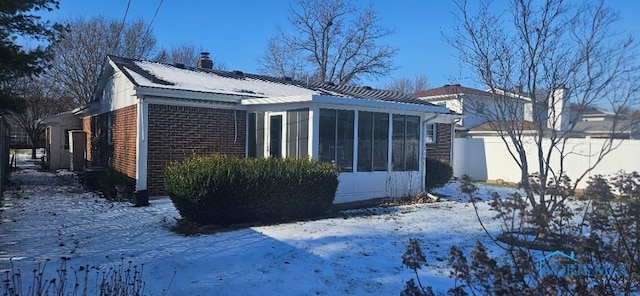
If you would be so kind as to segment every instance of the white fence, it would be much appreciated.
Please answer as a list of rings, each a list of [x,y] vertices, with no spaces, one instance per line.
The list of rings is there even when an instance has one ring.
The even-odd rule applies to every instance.
[[[453,147],[453,156],[454,176],[458,177],[466,174],[477,180],[502,180],[515,183],[520,181],[520,170],[516,163],[509,153],[505,144],[500,137],[494,136],[472,138],[456,138]],[[598,174],[607,176],[622,170],[627,172],[640,171],[640,140],[615,140],[613,145],[618,147],[606,155],[602,161],[579,183],[578,188],[585,188],[589,176]],[[565,150],[567,155],[565,159],[563,171],[573,180],[585,172],[587,168],[594,164],[598,154],[606,140],[602,139],[570,139]],[[532,138],[525,143],[530,173],[538,172],[538,159],[536,147]],[[554,152],[551,157],[552,169],[559,171],[559,152]],[[548,141],[542,143],[548,145]]]

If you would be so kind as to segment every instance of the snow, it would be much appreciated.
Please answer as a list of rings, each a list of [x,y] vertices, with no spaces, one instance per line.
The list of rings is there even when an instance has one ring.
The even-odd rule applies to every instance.
[[[240,79],[225,77],[209,72],[198,72],[187,69],[182,69],[162,64],[145,61],[135,61],[136,65],[158,78],[162,80],[174,83],[174,85],[166,85],[155,83],[132,70],[125,67],[126,70],[137,83],[142,86],[194,91],[247,96],[268,97],[276,97],[300,95],[313,95],[318,93],[310,89],[279,83],[255,79],[247,77]]]
[[[15,267],[31,271],[37,263],[49,257],[55,267],[63,256],[70,256],[69,266],[87,265],[108,268],[112,259],[124,258],[136,264],[144,264],[143,279],[146,283],[146,293],[159,296],[176,273],[167,295],[398,295],[413,272],[401,265],[401,256],[410,238],[419,238],[427,257],[428,267],[421,271],[421,281],[441,292],[454,285],[445,262],[449,248],[454,245],[467,251],[479,240],[491,245],[478,222],[472,205],[460,198],[454,182],[437,191],[451,200],[428,204],[345,211],[344,215],[335,218],[247,228],[214,234],[185,237],[170,230],[180,216],[169,199],[152,200],[150,207],[135,207],[127,203],[111,203],[80,187],[76,175],[66,171],[51,173],[37,171],[35,166],[23,166],[22,170],[12,173],[11,180],[18,184],[5,192],[0,213],[0,269],[9,269],[11,257]],[[497,231],[500,224],[490,219],[492,213],[486,204],[480,202],[479,211],[490,231]],[[503,194],[515,189],[481,186],[477,197],[487,198],[493,189]]]

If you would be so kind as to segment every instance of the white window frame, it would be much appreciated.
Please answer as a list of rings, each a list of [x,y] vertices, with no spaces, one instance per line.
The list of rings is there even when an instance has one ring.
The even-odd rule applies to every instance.
[[[438,128],[436,123],[427,123],[425,127],[425,136],[426,134],[425,143],[428,144],[435,144],[437,141],[437,132]]]

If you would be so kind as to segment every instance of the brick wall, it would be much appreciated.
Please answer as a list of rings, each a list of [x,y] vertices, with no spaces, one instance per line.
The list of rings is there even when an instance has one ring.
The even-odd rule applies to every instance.
[[[427,157],[432,158],[438,159],[446,163],[450,163],[451,137],[451,124],[438,123],[437,128],[436,143],[431,144],[427,144]]]
[[[115,110],[112,115],[113,120],[112,129],[112,160],[113,168],[123,173],[132,178],[136,178],[136,147],[137,125],[137,105],[133,105],[121,109]]]
[[[208,108],[173,106],[149,104],[148,137],[147,185],[150,196],[167,195],[163,182],[163,169],[169,162],[182,160],[193,155],[207,155],[215,153],[223,153],[240,157],[245,157],[246,125],[246,111],[236,111],[234,119],[234,110]]]

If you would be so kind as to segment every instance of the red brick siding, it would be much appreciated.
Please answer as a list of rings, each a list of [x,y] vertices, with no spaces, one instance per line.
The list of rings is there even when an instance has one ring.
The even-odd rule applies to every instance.
[[[169,162],[182,160],[193,155],[206,155],[216,153],[221,153],[241,157],[245,157],[246,125],[246,111],[236,111],[234,119],[234,110],[207,108],[149,104],[148,130],[147,188],[150,196],[167,195],[163,182],[163,170]]]
[[[136,175],[136,147],[137,125],[137,105],[133,105],[113,111],[113,115],[112,136],[113,140],[112,149],[112,160],[113,168],[125,174],[130,177],[135,179]]]
[[[432,158],[438,159],[446,163],[450,163],[451,137],[451,124],[446,124],[438,123],[437,128],[436,143],[426,145],[427,157]]]
[[[91,139],[93,138],[91,122],[92,122],[92,117],[83,117],[82,122],[83,128],[82,128],[86,135],[86,151],[85,149],[86,157],[86,161],[88,165],[91,164],[92,160],[92,143]]]

